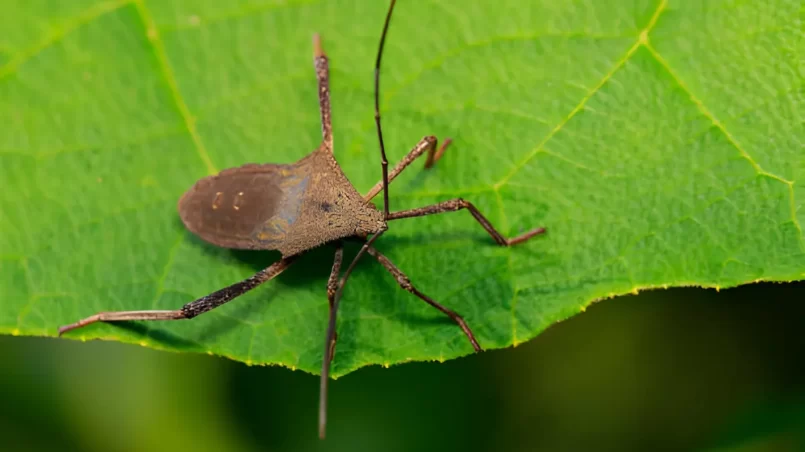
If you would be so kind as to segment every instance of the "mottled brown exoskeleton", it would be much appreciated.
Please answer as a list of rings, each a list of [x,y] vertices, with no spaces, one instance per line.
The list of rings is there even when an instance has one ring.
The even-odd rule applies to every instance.
[[[337,336],[335,328],[337,310],[346,281],[363,253],[371,254],[392,275],[400,286],[450,317],[462,330],[477,353],[481,349],[470,328],[459,314],[428,297],[413,286],[408,277],[372,245],[388,228],[389,221],[467,209],[500,246],[513,246],[544,232],[544,228],[536,228],[509,240],[501,235],[471,203],[459,198],[419,208],[394,212],[389,211],[388,184],[416,159],[426,153],[425,168],[430,168],[443,154],[450,140],[437,147],[437,138],[426,136],[389,172],[384,146],[379,111],[379,71],[384,44],[395,1],[391,0],[382,31],[375,66],[374,90],[375,116],[381,159],[382,179],[364,195],[360,195],[344,174],[333,156],[328,59],[323,50],[318,36],[314,36],[314,63],[317,80],[323,141],[315,151],[293,164],[251,164],[224,170],[218,174],[201,179],[180,198],[177,209],[187,229],[209,243],[230,249],[279,250],[283,256],[279,261],[248,278],[193,301],[176,310],[152,310],[101,312],[59,329],[60,334],[97,322],[189,319],[222,305],[278,275],[309,249],[325,244],[333,244],[335,251],[334,264],[326,287],[330,310],[322,364],[320,395],[319,436],[325,436],[327,388],[330,364],[333,357]],[[339,280],[343,254],[343,239],[356,238],[364,244]],[[370,200],[383,191],[383,211],[378,210]]]

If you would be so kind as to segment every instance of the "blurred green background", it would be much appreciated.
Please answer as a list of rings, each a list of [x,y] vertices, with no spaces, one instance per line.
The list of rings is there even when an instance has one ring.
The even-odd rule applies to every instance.
[[[335,381],[331,387],[329,437],[320,443],[316,431],[318,377],[278,367],[250,367],[218,357],[160,352],[125,344],[0,336],[0,385],[2,450],[164,451],[449,450],[563,451],[610,450],[805,451],[805,337],[803,330],[805,283],[789,284],[757,284],[720,292],[692,288],[650,292],[603,301],[519,347],[489,352],[444,363],[414,363],[388,368],[368,367]]]

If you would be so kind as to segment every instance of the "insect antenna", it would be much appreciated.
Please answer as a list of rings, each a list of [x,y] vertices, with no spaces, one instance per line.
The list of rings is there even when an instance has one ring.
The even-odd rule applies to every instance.
[[[374,76],[374,86],[375,120],[381,156],[382,178],[383,184],[384,218],[387,218],[389,214],[388,174],[388,163],[385,151],[381,123],[379,93],[381,63],[384,46],[393,10],[397,0],[391,0],[390,6],[385,19],[375,63]]]

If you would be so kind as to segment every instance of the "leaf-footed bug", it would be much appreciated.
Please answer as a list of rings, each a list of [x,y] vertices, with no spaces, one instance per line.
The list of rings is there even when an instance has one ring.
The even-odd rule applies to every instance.
[[[190,319],[224,304],[282,273],[300,256],[312,248],[329,243],[335,246],[335,257],[327,288],[329,319],[323,355],[320,392],[319,435],[325,437],[328,377],[336,343],[336,315],[346,281],[363,254],[369,253],[392,275],[400,286],[451,318],[462,330],[477,353],[481,349],[470,328],[459,314],[430,298],[414,286],[406,275],[372,245],[388,228],[389,221],[467,209],[499,246],[513,246],[546,231],[539,227],[512,238],[502,236],[472,203],[459,198],[415,209],[390,212],[388,185],[417,158],[427,153],[424,168],[429,168],[440,159],[449,143],[449,138],[438,148],[435,136],[425,136],[390,172],[385,152],[379,110],[379,76],[384,45],[396,0],[391,0],[383,26],[374,69],[374,96],[375,120],[381,157],[382,179],[363,196],[351,184],[334,158],[329,85],[329,65],[318,35],[314,36],[313,43],[323,141],[316,150],[292,164],[249,164],[225,170],[197,181],[179,200],[178,211],[186,228],[209,243],[229,249],[278,250],[283,255],[280,260],[250,277],[191,302],[176,310],[149,310],[101,312],[59,329],[59,335],[95,322]],[[342,276],[338,279],[343,257],[343,239],[358,238],[363,245]],[[383,191],[383,211],[378,210],[370,200]]]

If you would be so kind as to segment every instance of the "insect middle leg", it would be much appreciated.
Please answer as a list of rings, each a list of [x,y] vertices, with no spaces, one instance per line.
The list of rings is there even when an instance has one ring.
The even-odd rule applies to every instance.
[[[320,381],[319,420],[319,432],[320,438],[324,438],[326,422],[327,398],[327,391],[330,366],[334,358],[337,339],[337,333],[335,327],[338,304],[337,298],[339,286],[339,275],[343,259],[343,242],[339,241],[335,243],[336,248],[333,265],[327,285],[327,293],[329,305],[329,312],[328,325]]]
[[[284,258],[243,281],[236,283],[186,304],[182,308],[175,310],[156,310],[122,311],[101,312],[72,324],[60,327],[58,332],[60,336],[69,331],[97,322],[152,320],[178,320],[189,319],[213,309],[253,289],[263,283],[272,279],[284,271],[299,255]]]
[[[384,255],[375,248],[371,247],[366,251],[378,260],[378,261],[395,279],[401,288],[413,294],[451,318],[461,329],[468,339],[476,352],[482,351],[474,335],[470,328],[461,316],[454,311],[442,305],[421,292],[411,283],[409,278]]]
[[[461,198],[451,200],[442,202],[428,206],[395,212],[390,213],[387,219],[388,221],[406,218],[418,217],[467,209],[497,243],[502,246],[512,246],[524,242],[533,237],[545,232],[545,228],[540,227],[511,238],[507,238],[500,234],[483,214],[471,203]]]
[[[446,138],[440,147],[437,148],[438,141],[435,136],[426,136],[416,144],[413,148],[388,174],[388,182],[390,183],[407,167],[415,160],[427,151],[427,155],[425,169],[430,168],[440,159],[452,140]],[[381,179],[370,189],[363,198],[368,201],[375,197],[383,188],[383,180]]]

